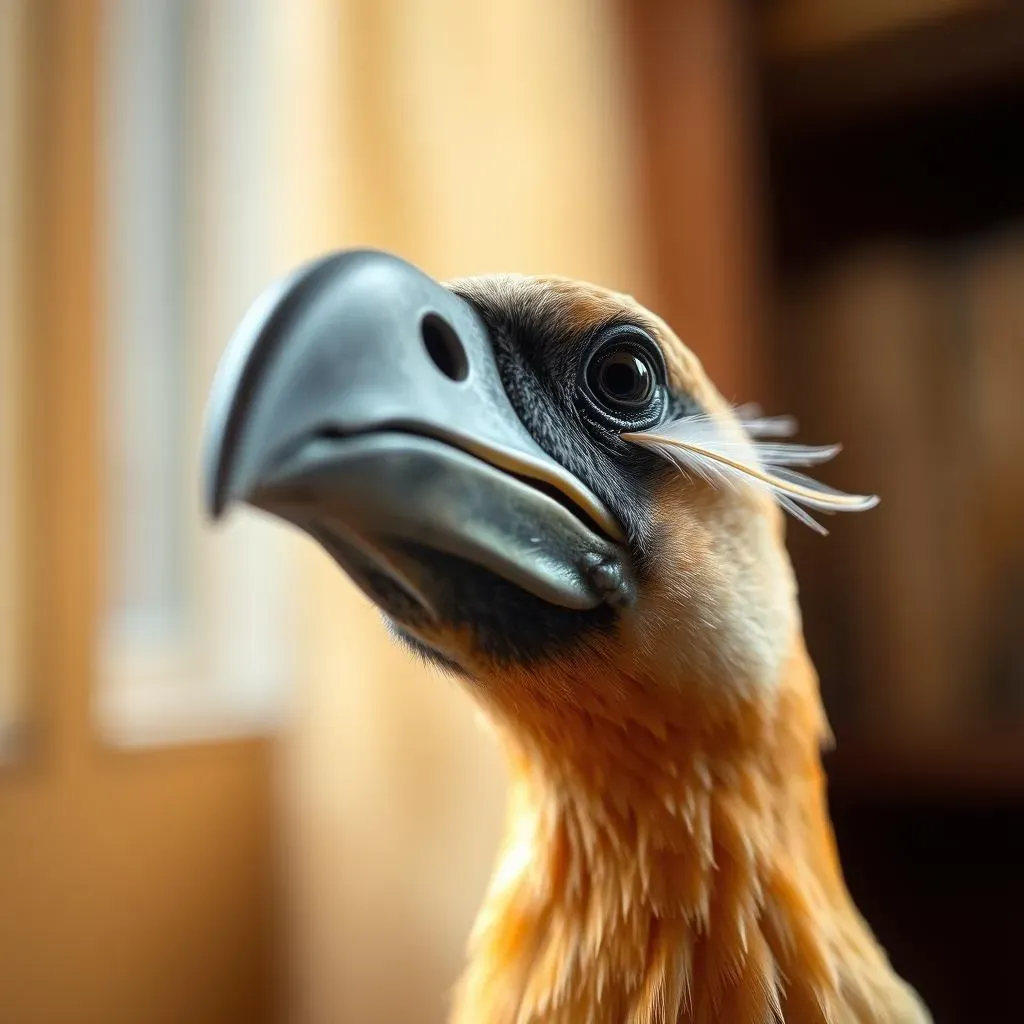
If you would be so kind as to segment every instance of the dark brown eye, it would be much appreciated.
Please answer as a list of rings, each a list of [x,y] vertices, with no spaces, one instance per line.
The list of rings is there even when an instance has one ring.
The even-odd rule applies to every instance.
[[[655,372],[645,355],[632,347],[626,348],[611,348],[591,361],[588,384],[595,397],[614,409],[630,411],[642,408],[651,401],[655,388]]]
[[[580,360],[577,380],[576,401],[581,417],[604,438],[607,433],[647,430],[663,418],[669,397],[664,357],[654,337],[640,326],[629,323],[617,323],[598,331]]]

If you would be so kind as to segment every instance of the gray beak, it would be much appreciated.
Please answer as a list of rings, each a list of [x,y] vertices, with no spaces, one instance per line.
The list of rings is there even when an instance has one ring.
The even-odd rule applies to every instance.
[[[378,251],[346,251],[316,261],[269,290],[248,312],[223,357],[209,400],[204,458],[209,513],[219,518],[233,502],[245,502],[287,520],[320,541],[372,598],[380,591],[367,583],[368,565],[431,613],[430,573],[411,552],[416,546],[452,555],[494,573],[549,603],[579,610],[617,602],[629,588],[620,526],[599,500],[537,444],[517,416],[502,385],[486,326],[470,305],[408,263]]]

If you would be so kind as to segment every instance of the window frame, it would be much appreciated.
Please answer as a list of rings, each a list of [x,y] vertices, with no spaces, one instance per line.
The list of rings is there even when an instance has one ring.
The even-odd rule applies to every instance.
[[[107,234],[99,374],[102,514],[95,715],[103,739],[117,746],[149,746],[264,735],[280,728],[297,659],[290,611],[295,604],[295,538],[254,512],[242,511],[215,529],[205,519],[200,495],[202,410],[215,368],[233,327],[273,274],[275,253],[270,211],[269,77],[263,63],[269,53],[269,5],[236,0],[213,5],[105,0],[100,108],[99,225]],[[115,544],[123,544],[124,574],[136,594],[118,609],[110,586],[115,575]],[[137,476],[138,498],[119,497],[128,468]],[[152,344],[147,365],[139,352],[140,337]],[[141,521],[127,518],[150,501]]]

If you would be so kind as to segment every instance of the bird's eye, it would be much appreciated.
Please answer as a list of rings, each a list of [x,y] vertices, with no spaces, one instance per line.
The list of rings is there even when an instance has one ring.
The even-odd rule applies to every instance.
[[[665,366],[659,347],[646,332],[632,325],[618,325],[600,335],[584,361],[581,375],[582,395],[591,413],[597,415],[603,425],[615,430],[644,429],[660,419],[664,402]]]
[[[653,369],[643,356],[632,351],[614,349],[593,360],[588,382],[593,393],[610,405],[623,409],[632,410],[641,407],[650,400],[655,386]]]

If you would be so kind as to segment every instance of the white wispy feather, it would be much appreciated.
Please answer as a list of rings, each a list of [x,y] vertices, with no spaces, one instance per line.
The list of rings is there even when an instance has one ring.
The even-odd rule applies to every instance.
[[[848,494],[825,485],[789,467],[809,467],[829,461],[839,453],[842,445],[813,446],[771,439],[790,437],[796,432],[796,422],[790,417],[763,417],[757,407],[747,405],[734,410],[738,425],[718,420],[706,413],[681,417],[648,431],[623,433],[623,439],[654,450],[686,472],[694,473],[714,486],[755,486],[768,490],[783,509],[819,533],[826,534],[827,530],[810,515],[807,508],[826,513],[864,511],[878,504],[878,496]]]

